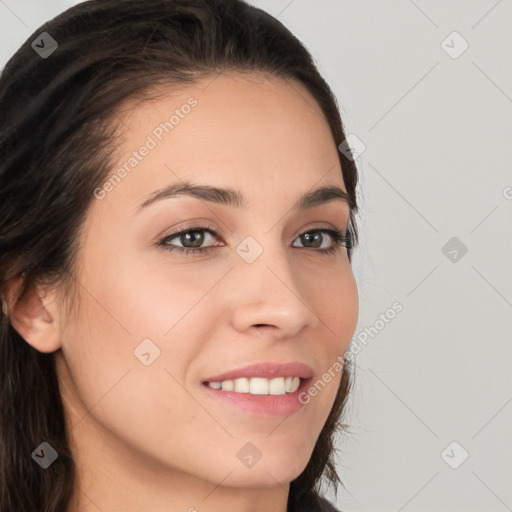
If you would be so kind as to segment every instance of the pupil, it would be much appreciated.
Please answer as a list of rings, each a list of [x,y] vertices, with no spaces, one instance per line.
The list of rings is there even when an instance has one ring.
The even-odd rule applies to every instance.
[[[307,240],[312,241],[310,240],[315,239],[314,241],[314,245],[310,246],[317,248],[321,246],[321,233],[317,233],[309,234],[311,233],[307,233],[303,235],[303,243],[304,245],[304,240],[309,241]]]
[[[194,232],[189,232],[182,235],[189,242],[191,237],[192,239],[192,243],[193,245],[188,247],[199,247],[202,245],[203,241],[203,236],[204,236],[201,232],[197,231],[192,231]],[[194,242],[194,239],[193,241],[194,235],[198,235],[198,237]],[[183,244],[183,237],[181,241]],[[185,242],[183,245],[187,246]]]

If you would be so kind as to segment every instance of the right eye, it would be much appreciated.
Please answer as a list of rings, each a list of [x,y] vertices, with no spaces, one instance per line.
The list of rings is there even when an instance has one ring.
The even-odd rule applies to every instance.
[[[214,237],[217,237],[217,231],[211,227],[200,227],[188,226],[178,231],[165,236],[157,242],[157,245],[163,247],[170,252],[175,251],[186,254],[199,252],[204,253],[214,247],[213,245],[205,247],[200,247],[205,241],[205,233],[208,233]],[[174,246],[169,242],[175,238],[179,238],[182,244],[193,244],[190,246]]]

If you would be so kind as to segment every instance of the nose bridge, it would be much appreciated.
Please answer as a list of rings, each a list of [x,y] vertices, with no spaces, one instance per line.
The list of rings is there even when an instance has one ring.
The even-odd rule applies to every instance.
[[[236,247],[235,269],[233,279],[241,285],[239,290],[235,295],[233,320],[237,328],[242,330],[253,325],[272,325],[283,331],[281,336],[292,336],[306,325],[313,327],[317,325],[318,317],[304,295],[288,256],[287,249],[280,240],[275,239],[271,234],[266,235],[248,236]]]

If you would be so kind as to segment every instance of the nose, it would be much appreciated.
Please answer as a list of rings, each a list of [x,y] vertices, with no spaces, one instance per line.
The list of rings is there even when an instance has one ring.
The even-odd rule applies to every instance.
[[[307,327],[314,329],[321,321],[317,313],[308,301],[313,296],[306,297],[304,292],[312,288],[305,282],[315,278],[298,275],[297,269],[293,269],[284,248],[276,243],[276,247],[271,247],[267,244],[262,253],[254,262],[248,263],[236,255],[235,268],[230,274],[231,284],[234,289],[230,294],[232,301],[232,321],[234,328],[241,332],[256,330],[258,335],[268,330],[271,336],[277,339],[284,339],[293,337]]]

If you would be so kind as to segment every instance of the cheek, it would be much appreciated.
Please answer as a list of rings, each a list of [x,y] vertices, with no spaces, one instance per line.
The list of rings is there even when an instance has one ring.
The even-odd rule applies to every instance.
[[[153,442],[165,442],[168,447],[183,442],[175,432],[189,432],[194,429],[193,418],[199,417],[205,422],[204,413],[178,383],[185,383],[188,365],[201,353],[201,344],[207,335],[206,322],[197,322],[197,318],[215,317],[212,308],[216,305],[204,299],[208,291],[228,268],[199,269],[199,265],[187,268],[160,260],[154,266],[140,265],[121,255],[116,259],[87,260],[86,267],[94,272],[82,272],[79,315],[75,323],[69,325],[63,344],[63,351],[76,392],[81,416],[90,410],[89,416],[132,444],[143,446],[137,432],[151,431]]]
[[[168,338],[181,323],[203,306],[200,303],[210,289],[230,266],[221,264],[210,265],[175,263],[181,261],[161,253],[151,252],[149,256],[138,257],[118,251],[115,258],[107,258],[105,254],[90,254],[83,267],[94,270],[83,274],[81,279],[88,293],[84,293],[84,300],[92,299],[90,306],[99,329],[109,336],[125,337],[128,333],[133,340]],[[112,249],[111,255],[116,252]]]
[[[73,391],[68,400],[77,414],[73,416],[71,423],[75,435],[87,438],[93,425],[100,425],[104,431],[112,434],[112,453],[120,446],[119,441],[141,453],[149,453],[156,459],[162,458],[164,452],[169,456],[179,451],[181,446],[186,445],[188,436],[199,436],[206,420],[204,412],[184,390],[181,384],[185,379],[187,365],[195,352],[192,343],[195,335],[191,332],[185,343],[176,344],[169,334],[168,338],[154,336],[151,342],[142,350],[137,350],[142,340],[151,338],[126,332],[104,311],[100,315],[98,303],[92,298],[82,297],[79,319],[66,330],[62,349]],[[148,308],[143,312],[158,318],[155,309]],[[149,353],[149,365],[144,364],[144,353]],[[154,346],[159,352],[155,358]],[[171,327],[167,322],[165,329]],[[201,417],[202,425],[197,421]]]
[[[359,297],[356,281],[349,266],[343,273],[332,274],[326,277],[316,286],[311,294],[314,299],[311,303],[321,320],[319,332],[314,335],[314,339],[322,339],[322,343],[311,348],[311,356],[319,362],[318,368],[319,372],[315,381],[311,383],[303,399],[308,401],[316,415],[313,421],[317,424],[314,428],[321,428],[325,422],[332,407],[340,385],[344,362],[344,356],[356,329],[359,312]]]
[[[322,322],[319,330],[325,333],[324,339],[332,363],[336,356],[344,353],[349,344],[357,325],[359,312],[359,299],[357,285],[351,269],[348,265],[341,271],[326,273],[313,280],[308,281],[311,304]]]

